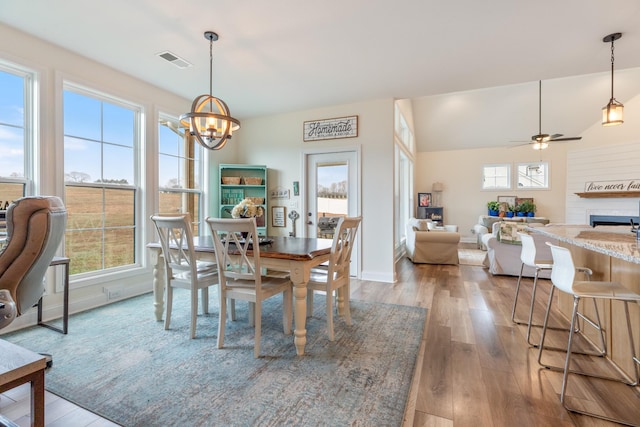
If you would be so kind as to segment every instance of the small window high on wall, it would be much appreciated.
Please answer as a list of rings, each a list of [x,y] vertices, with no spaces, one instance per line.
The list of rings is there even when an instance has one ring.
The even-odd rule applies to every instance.
[[[537,162],[533,163],[517,163],[517,187],[520,189],[545,189],[549,188],[549,166],[548,162]]]
[[[501,189],[511,189],[511,164],[492,164],[483,166],[483,176],[482,189],[488,190]]]

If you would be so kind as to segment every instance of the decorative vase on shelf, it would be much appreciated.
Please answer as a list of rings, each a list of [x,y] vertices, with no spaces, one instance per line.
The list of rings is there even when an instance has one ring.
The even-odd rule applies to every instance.
[[[512,218],[514,216],[514,212],[511,211],[507,211],[506,213],[506,217],[508,218]]]
[[[528,214],[524,212],[518,212],[516,213],[517,217],[524,217]]]
[[[535,212],[528,212],[527,215],[529,217],[533,217],[535,216]]]

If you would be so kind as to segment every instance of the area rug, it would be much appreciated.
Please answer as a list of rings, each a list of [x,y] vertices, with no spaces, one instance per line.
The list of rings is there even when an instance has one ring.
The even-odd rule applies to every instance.
[[[483,261],[486,255],[486,251],[478,250],[480,249],[462,248],[458,248],[459,264],[464,265],[483,266]]]
[[[253,358],[253,329],[247,325],[247,304],[237,303],[237,320],[228,324],[225,335],[225,349],[216,348],[218,309],[216,292],[210,292],[210,314],[198,316],[197,339],[189,340],[188,292],[175,290],[171,329],[166,331],[153,317],[152,295],[148,294],[71,316],[68,335],[62,335],[38,326],[4,335],[2,338],[35,351],[45,351],[53,354],[53,367],[46,372],[46,389],[122,426],[234,426],[265,425],[401,426],[427,312],[423,308],[352,301],[352,326],[347,326],[340,317],[335,322],[335,341],[331,342],[325,337],[324,296],[316,295],[313,317],[307,321],[307,342],[305,356],[296,356],[292,335],[283,335],[281,297],[274,297],[264,303],[261,358]]]

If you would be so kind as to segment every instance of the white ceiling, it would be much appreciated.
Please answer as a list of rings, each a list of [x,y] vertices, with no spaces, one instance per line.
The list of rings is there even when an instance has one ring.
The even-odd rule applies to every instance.
[[[465,143],[474,132],[452,138],[439,136],[460,122],[452,111],[435,121],[420,115],[430,96],[470,91],[469,100],[484,92],[486,98],[499,99],[478,89],[505,86],[497,92],[514,91],[512,110],[521,112],[517,118],[497,118],[501,125],[494,133],[482,127],[483,136],[496,140],[527,139],[537,132],[537,80],[563,82],[565,77],[599,73],[600,82],[610,69],[610,45],[601,42],[607,33],[622,32],[624,37],[616,42],[616,70],[640,67],[640,2],[636,0],[605,2],[598,0],[538,0],[529,2],[508,0],[460,0],[447,2],[431,0],[326,0],[321,3],[301,0],[186,0],[111,0],[91,3],[84,0],[0,0],[0,21],[190,99],[209,91],[209,48],[202,32],[213,29],[221,36],[214,44],[213,94],[227,101],[233,115],[239,119],[297,110],[383,98],[416,98],[416,134],[422,149],[430,138],[430,150],[440,143],[451,149]],[[182,70],[155,56],[166,49],[194,64]],[[602,83],[591,82],[594,93],[598,89],[597,111],[609,98],[607,77]],[[547,133],[581,132],[586,128],[582,123],[549,129]],[[510,130],[497,136],[507,122]]]

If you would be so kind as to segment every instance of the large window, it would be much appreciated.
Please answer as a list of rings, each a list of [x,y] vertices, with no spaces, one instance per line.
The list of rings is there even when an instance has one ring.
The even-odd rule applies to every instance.
[[[136,262],[137,219],[136,205],[138,188],[137,183],[138,168],[136,154],[140,139],[139,125],[141,112],[139,107],[76,87],[67,85],[64,91],[64,156],[65,202],[68,212],[68,220],[66,236],[66,255],[73,259],[72,274],[96,272],[131,265]]]
[[[25,70],[0,64],[0,118],[0,209],[4,209],[10,202],[27,194],[32,183],[32,149],[34,145],[33,136],[33,97],[34,73]]]
[[[198,234],[199,227],[201,222],[201,177],[202,169],[200,157],[202,149],[194,143],[193,138],[186,136],[184,130],[179,128],[177,120],[161,115],[158,128],[159,142],[158,167],[159,173],[159,213],[190,213],[194,224],[194,234]]]
[[[397,258],[401,253],[405,237],[405,227],[410,217],[414,216],[414,200],[413,196],[414,190],[413,183],[414,177],[413,160],[414,138],[405,118],[401,112],[397,105],[395,107],[394,157],[395,167],[394,191],[395,239],[395,249]]]

